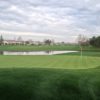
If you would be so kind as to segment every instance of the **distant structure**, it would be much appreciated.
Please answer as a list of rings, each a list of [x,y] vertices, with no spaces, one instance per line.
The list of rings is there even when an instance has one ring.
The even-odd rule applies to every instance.
[[[25,41],[21,40],[23,41],[19,40],[21,41],[17,40],[4,40],[3,43],[3,45],[39,45],[41,43],[37,41],[28,41],[30,40]]]
[[[43,41],[33,41],[32,39],[26,40],[25,40],[20,36],[16,38],[14,36],[14,39],[4,39],[4,38],[1,34],[0,39],[0,45],[63,45],[68,44],[62,41],[63,42],[56,42],[52,39],[46,39]]]

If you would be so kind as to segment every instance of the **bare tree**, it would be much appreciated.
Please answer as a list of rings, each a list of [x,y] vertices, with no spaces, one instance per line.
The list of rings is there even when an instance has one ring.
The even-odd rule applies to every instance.
[[[89,41],[88,38],[83,35],[80,34],[77,39],[78,43],[80,46],[84,46],[89,45]]]
[[[17,41],[22,41],[22,37],[20,35],[17,39]]]
[[[43,42],[47,45],[51,45],[52,41],[48,39]]]
[[[79,46],[81,50],[81,56],[82,58],[82,54],[83,48],[81,47],[89,44],[89,43],[88,39],[83,35],[80,34],[77,39]]]

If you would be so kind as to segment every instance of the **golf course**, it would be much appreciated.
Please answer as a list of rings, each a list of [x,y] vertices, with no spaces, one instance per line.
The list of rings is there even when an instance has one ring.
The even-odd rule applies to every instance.
[[[61,46],[12,46],[1,46],[0,49],[2,51],[31,51],[38,51],[59,50],[74,50],[79,52],[70,53],[66,53],[53,55],[25,55],[0,55],[0,100],[100,100],[100,91],[99,93],[100,87],[100,50],[99,48],[89,47],[83,47],[82,56],[79,46],[69,45],[65,45]]]
[[[0,100],[100,100],[100,0],[0,0]]]

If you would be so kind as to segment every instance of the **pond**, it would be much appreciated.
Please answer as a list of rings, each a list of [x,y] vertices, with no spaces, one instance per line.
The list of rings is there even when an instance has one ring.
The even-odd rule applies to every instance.
[[[52,55],[59,54],[68,53],[79,52],[77,51],[19,51],[21,52],[17,51],[0,51],[0,55]]]

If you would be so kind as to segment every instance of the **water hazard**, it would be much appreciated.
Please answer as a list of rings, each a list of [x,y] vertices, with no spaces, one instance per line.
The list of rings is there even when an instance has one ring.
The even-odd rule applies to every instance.
[[[0,51],[0,55],[52,55],[61,54],[68,53],[79,52],[77,51],[19,51],[21,52],[17,51]]]

